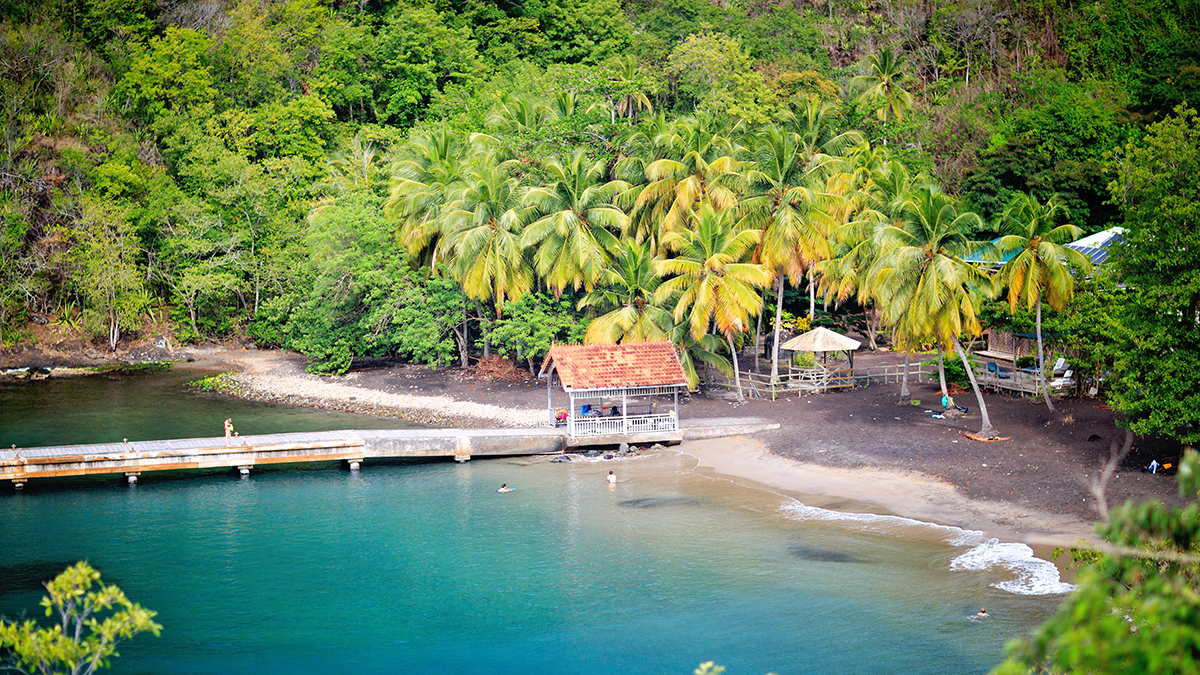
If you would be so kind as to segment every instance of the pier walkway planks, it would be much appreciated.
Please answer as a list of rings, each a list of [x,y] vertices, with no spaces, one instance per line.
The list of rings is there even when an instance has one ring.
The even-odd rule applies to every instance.
[[[244,475],[255,466],[323,461],[346,461],[354,468],[366,459],[452,458],[462,462],[475,457],[527,456],[562,453],[569,443],[562,428],[519,429],[407,429],[349,430],[242,436],[232,438],[228,446],[224,437],[141,441],[100,444],[0,449],[0,481],[9,481],[19,487],[29,479],[110,474],[125,474],[133,483],[141,472],[238,467]],[[776,423],[750,418],[687,420],[683,429],[670,439],[627,437],[591,440],[595,442],[630,443],[689,440],[740,435],[778,428]]]

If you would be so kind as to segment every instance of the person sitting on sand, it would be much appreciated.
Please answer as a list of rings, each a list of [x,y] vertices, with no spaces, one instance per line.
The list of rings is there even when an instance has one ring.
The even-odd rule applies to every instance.
[[[985,608],[981,608],[978,613],[977,612],[976,618],[986,618],[989,616]]]
[[[503,493],[511,492],[513,489],[508,487],[507,484],[502,484],[502,486],[496,492]]]
[[[617,479],[614,472],[610,470],[610,471],[607,477],[607,481],[611,484],[615,484],[617,481]]]

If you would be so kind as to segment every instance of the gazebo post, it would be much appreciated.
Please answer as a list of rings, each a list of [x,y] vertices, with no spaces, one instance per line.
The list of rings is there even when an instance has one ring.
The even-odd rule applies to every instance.
[[[573,391],[568,391],[569,403],[569,416],[568,420],[569,422],[568,435],[573,437],[575,433],[576,405],[574,393]]]
[[[628,404],[627,391],[626,387],[621,389],[622,395],[622,418],[623,422],[622,427],[622,433],[627,435],[629,433],[628,420]]]
[[[555,427],[557,422],[552,401],[552,386],[554,367],[554,363],[551,359],[547,374],[547,399],[549,419],[551,427]]]
[[[674,418],[673,422],[675,428],[671,430],[678,430],[679,426],[679,415],[678,411],[679,399],[679,388],[675,387],[673,392],[674,396]]]

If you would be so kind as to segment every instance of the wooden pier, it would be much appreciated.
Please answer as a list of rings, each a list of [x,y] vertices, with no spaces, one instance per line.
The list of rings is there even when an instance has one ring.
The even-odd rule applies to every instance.
[[[144,472],[236,468],[245,476],[258,466],[312,462],[343,461],[353,470],[369,460],[451,458],[462,462],[473,458],[559,454],[578,443],[569,441],[562,430],[548,427],[523,429],[436,429],[348,430],[233,437],[228,446],[224,437],[6,449],[0,450],[0,481],[9,481],[18,489],[30,479],[97,475],[125,475],[131,484]],[[636,444],[741,435],[777,428],[778,424],[751,418],[724,418],[694,421],[668,439],[635,434],[591,439],[593,444],[627,442]]]

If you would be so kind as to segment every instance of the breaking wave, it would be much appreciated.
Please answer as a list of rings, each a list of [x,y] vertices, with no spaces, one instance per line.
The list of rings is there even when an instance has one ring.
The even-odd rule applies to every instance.
[[[981,531],[936,524],[898,516],[834,511],[792,501],[783,505],[780,510],[785,516],[798,521],[844,523],[874,534],[913,539],[936,539],[957,547],[974,546],[951,561],[950,569],[954,571],[982,571],[1000,569],[1010,571],[1014,578],[992,584],[996,588],[1020,595],[1046,595],[1067,593],[1074,589],[1074,585],[1060,581],[1059,569],[1053,563],[1036,557],[1030,547],[1021,543],[1001,542],[994,538],[979,544],[983,535]]]
[[[957,571],[981,571],[999,568],[1008,570],[1014,575],[1013,579],[992,584],[993,586],[1015,594],[1030,595],[1046,595],[1067,593],[1074,589],[1074,585],[1060,581],[1059,569],[1053,563],[1036,557],[1030,547],[1022,543],[1002,542],[993,538],[956,557],[950,564],[950,569]]]
[[[982,531],[968,530],[953,526],[940,525],[898,516],[863,513],[854,513],[842,512],[805,505],[797,501],[782,505],[781,511],[792,520],[853,523],[863,530],[877,534],[905,538],[929,539],[930,535],[954,546],[968,546],[977,543],[983,535]]]

